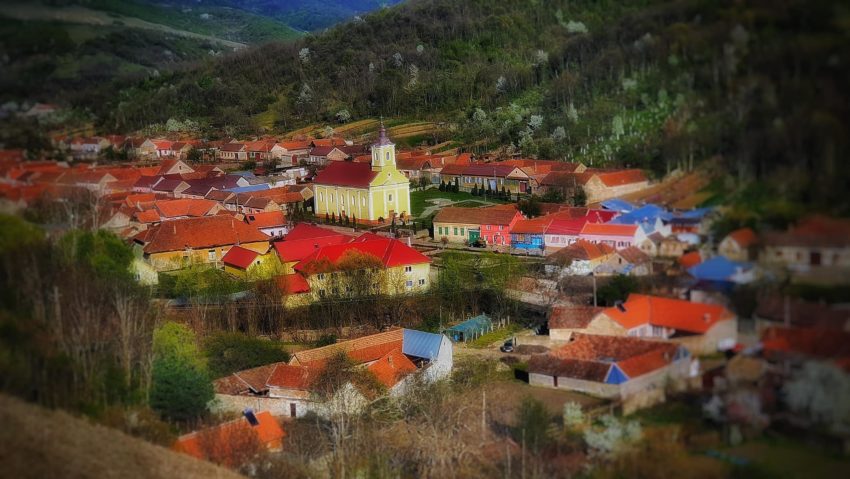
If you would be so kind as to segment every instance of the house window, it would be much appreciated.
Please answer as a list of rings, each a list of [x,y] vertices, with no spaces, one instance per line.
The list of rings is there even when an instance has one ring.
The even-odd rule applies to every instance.
[[[394,195],[390,194],[388,196],[388,201],[392,202],[393,200],[393,196]]]
[[[324,197],[322,192],[319,192],[319,200],[322,201]]]
[[[491,226],[489,225],[487,225],[486,228],[486,230],[491,230]]]
[[[324,297],[326,293],[324,288],[319,290],[319,295],[320,297]]]
[[[420,278],[418,281],[419,285],[421,286],[425,285],[425,280],[424,278]]]
[[[363,197],[361,199],[361,206],[366,206],[366,199],[367,198]]]
[[[216,258],[215,250],[208,250],[208,258],[210,261],[214,261]]]
[[[652,336],[657,337],[663,337],[664,335],[664,328],[660,326],[654,326],[653,324],[652,329]]]
[[[385,157],[387,162],[389,162],[390,158],[390,152],[386,152],[386,153]]]
[[[456,227],[453,228],[453,233],[454,235],[458,235],[458,228]]]
[[[405,266],[404,272],[405,271],[407,273],[412,272],[412,266]]]
[[[465,228],[461,227],[463,228],[460,228],[460,234],[461,236],[465,236]]]
[[[324,275],[323,273],[319,273],[317,276],[318,280],[324,280]]]
[[[412,280],[408,280],[407,282],[406,280],[406,287],[408,288],[412,288],[413,286],[413,282]]]

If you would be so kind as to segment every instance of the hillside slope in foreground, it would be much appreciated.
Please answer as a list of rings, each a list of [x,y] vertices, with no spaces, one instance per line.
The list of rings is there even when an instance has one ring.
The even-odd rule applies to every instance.
[[[30,478],[61,477],[66,479],[79,478],[118,478],[125,479],[130,477],[175,478],[234,479],[243,477],[230,471],[137,439],[116,430],[93,424],[60,411],[47,410],[5,395],[0,395],[0,454],[3,477]]]

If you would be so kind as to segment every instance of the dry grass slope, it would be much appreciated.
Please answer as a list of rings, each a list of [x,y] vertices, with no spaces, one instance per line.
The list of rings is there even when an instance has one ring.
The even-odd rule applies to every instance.
[[[4,395],[0,395],[0,461],[3,477],[32,478],[61,477],[65,479],[88,478],[119,478],[124,479],[133,477],[170,478],[226,479],[243,477],[233,472],[165,449],[102,426],[92,424],[63,412],[47,410]]]

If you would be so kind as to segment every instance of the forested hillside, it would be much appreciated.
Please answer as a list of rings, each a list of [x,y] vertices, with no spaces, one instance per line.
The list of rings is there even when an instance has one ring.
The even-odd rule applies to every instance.
[[[332,26],[337,23],[378,9],[384,6],[390,6],[398,3],[403,0],[206,0],[201,4],[196,0],[138,0],[146,3],[160,5],[164,4],[206,8],[211,7],[227,7],[257,14],[277,20],[293,28],[304,31],[312,31]]]
[[[847,36],[850,19],[849,9],[828,1],[706,1],[702,0],[609,2],[585,1],[414,0],[293,43],[264,45],[188,71],[152,79],[115,97],[92,101],[107,127],[129,130],[171,118],[194,118],[214,128],[229,127],[231,132],[256,132],[256,115],[272,116],[278,129],[340,118],[384,115],[456,120],[459,138],[483,147],[512,144],[526,154],[574,159],[595,165],[617,164],[644,167],[663,174],[673,166],[722,154],[730,172],[742,179],[782,176],[779,182],[788,196],[846,211],[847,174],[838,161],[846,154],[848,61]]]

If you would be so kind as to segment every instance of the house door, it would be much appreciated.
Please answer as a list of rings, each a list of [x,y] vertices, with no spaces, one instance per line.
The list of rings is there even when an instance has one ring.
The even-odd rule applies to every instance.
[[[469,242],[472,243],[476,242],[480,236],[480,231],[476,230],[471,230],[470,228],[469,233]]]
[[[525,193],[527,190],[527,183],[525,182],[520,182],[519,185],[519,190],[521,193]]]
[[[819,252],[811,252],[810,255],[810,265],[815,266],[820,266],[821,264],[821,253]]]
[[[296,417],[296,404],[294,403],[290,403],[290,416],[294,418]]]

